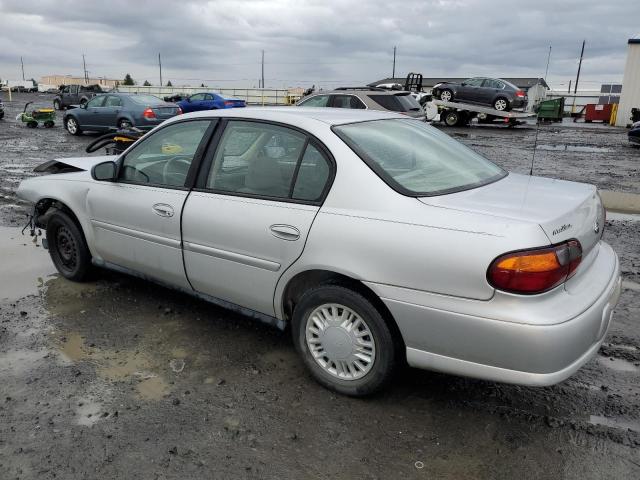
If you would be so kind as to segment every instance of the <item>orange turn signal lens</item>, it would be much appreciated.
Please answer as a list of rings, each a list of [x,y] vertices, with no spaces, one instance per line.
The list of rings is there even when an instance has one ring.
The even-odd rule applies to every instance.
[[[544,272],[556,269],[561,266],[554,251],[544,253],[508,257],[502,260],[497,264],[497,268],[507,270],[529,272]]]

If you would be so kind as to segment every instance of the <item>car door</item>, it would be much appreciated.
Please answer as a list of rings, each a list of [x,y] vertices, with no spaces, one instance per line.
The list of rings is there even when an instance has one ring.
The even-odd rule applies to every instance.
[[[204,94],[204,99],[202,103],[202,109],[206,109],[209,110],[217,107],[216,102],[214,95],[210,94]]]
[[[293,128],[262,122],[246,120],[222,120],[220,141],[210,160],[206,160],[196,188],[187,199],[183,214],[183,242],[185,266],[190,283],[196,291],[269,315],[274,315],[274,295],[276,284],[281,275],[301,254],[310,228],[333,177],[334,168],[331,158],[320,144],[305,133]]]
[[[330,95],[315,95],[300,102],[297,106],[312,107],[325,107],[329,106]]]
[[[81,107],[84,111],[79,119],[79,122],[82,127],[88,129],[94,128],[103,129],[104,127],[102,116],[104,109],[104,105],[107,95],[100,95],[94,97],[86,103],[85,107]]]
[[[215,122],[209,119],[194,119],[174,122],[160,128],[144,138],[118,160],[118,177],[116,182],[93,182],[87,196],[88,209],[90,216],[95,252],[108,264],[129,270],[178,287],[191,289],[185,274],[182,256],[180,219],[185,200],[189,193],[186,183],[187,177],[201,159]]]
[[[189,111],[198,111],[206,109],[204,105],[205,98],[205,94],[203,93],[198,93],[200,94],[195,94],[190,97],[189,107]]]
[[[99,125],[105,128],[105,129],[117,126],[117,121],[120,111],[122,108],[122,98],[115,95],[108,95],[101,110],[98,115]]]
[[[464,81],[459,88],[458,95],[458,99],[464,101],[475,103],[480,102],[479,98],[482,96],[481,88],[484,78],[471,78]]]
[[[360,109],[366,109],[365,105],[359,98],[354,95],[331,95],[330,106],[334,108]]]
[[[502,93],[505,85],[504,83],[498,80],[494,79],[485,79],[482,88],[482,103],[489,105],[491,105],[496,97],[501,93]]]

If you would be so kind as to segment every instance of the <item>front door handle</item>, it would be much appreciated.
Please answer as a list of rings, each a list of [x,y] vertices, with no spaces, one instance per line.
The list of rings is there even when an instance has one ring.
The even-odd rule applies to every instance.
[[[300,231],[296,228],[289,225],[278,224],[270,226],[270,230],[273,235],[278,238],[289,241],[294,241],[300,239]]]
[[[159,203],[153,205],[152,210],[158,215],[164,217],[171,217],[174,215],[174,211],[173,207],[167,204]]]

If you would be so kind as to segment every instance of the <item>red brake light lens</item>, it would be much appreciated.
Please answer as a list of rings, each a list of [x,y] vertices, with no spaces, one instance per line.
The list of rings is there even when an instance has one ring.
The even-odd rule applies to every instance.
[[[225,101],[224,104],[226,107],[230,107],[234,105],[234,102],[232,101]]]
[[[523,91],[521,90],[517,90],[519,91],[516,91],[515,95],[518,97],[525,97],[526,95],[527,94]]]
[[[177,111],[176,115],[180,115],[184,113],[183,112],[181,108],[179,107],[177,107]]]
[[[581,261],[582,255],[582,249],[580,243],[576,240],[569,241],[550,247],[515,252],[503,255],[495,259],[490,266],[487,273],[487,279],[492,286],[498,289],[516,293],[532,294],[541,293],[551,289],[564,282],[573,275]]]
[[[153,119],[157,118],[155,112],[149,107],[145,109],[143,113],[143,117],[149,119]]]

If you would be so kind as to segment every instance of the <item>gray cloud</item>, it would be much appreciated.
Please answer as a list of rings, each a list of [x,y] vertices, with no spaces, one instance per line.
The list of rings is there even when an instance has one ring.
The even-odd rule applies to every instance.
[[[86,53],[90,75],[122,78],[128,71],[137,81],[157,81],[157,52],[162,52],[164,77],[175,84],[256,85],[260,70],[260,50],[265,49],[267,86],[320,85],[351,84],[371,81],[391,75],[392,45],[398,45],[397,73],[401,76],[416,70],[427,76],[491,75],[496,76],[543,76],[549,44],[553,46],[549,80],[559,86],[575,76],[581,40],[587,39],[586,57],[583,67],[583,85],[597,87],[600,82],[622,80],[627,39],[639,32],[640,4],[637,0],[606,2],[599,0],[539,0],[535,2],[460,0],[407,0],[367,1],[357,0],[199,1],[154,1],[0,0],[0,78],[19,78],[19,57],[24,56],[27,76],[37,77],[50,73],[81,74],[81,54]]]

